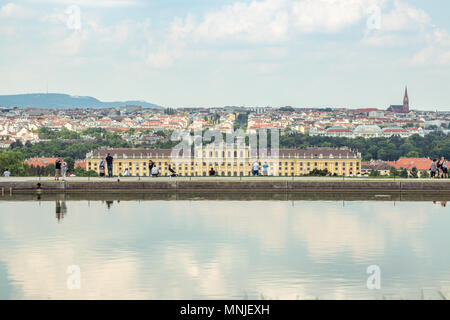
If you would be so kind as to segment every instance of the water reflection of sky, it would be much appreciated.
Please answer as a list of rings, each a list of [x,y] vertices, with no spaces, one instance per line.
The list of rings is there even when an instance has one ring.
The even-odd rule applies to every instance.
[[[422,288],[428,298],[438,298],[438,290],[446,294],[450,293],[450,255],[448,250],[450,221],[449,209],[430,202],[391,202],[283,201],[127,201],[108,203],[98,201],[80,201],[66,202],[0,202],[0,298],[55,299],[88,298],[132,298],[163,299],[220,298],[258,298],[261,294],[270,298],[302,299],[391,298],[420,298]],[[381,290],[373,291],[366,289],[366,268],[370,265],[379,265],[382,273]],[[70,265],[77,265],[81,267],[82,283],[81,290],[68,290],[66,269]]]

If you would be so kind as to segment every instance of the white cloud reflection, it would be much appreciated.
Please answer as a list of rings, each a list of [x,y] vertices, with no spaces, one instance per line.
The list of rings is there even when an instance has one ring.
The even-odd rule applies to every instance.
[[[442,208],[426,203],[361,202],[346,202],[344,207],[341,202],[223,201],[153,201],[114,203],[108,212],[103,202],[67,202],[68,214],[59,224],[54,217],[55,203],[45,201],[39,206],[32,202],[21,204],[18,212],[18,203],[0,202],[0,239],[4,244],[0,251],[0,262],[6,267],[7,277],[0,282],[7,282],[15,288],[13,298],[38,299],[154,299],[243,298],[246,292],[250,298],[264,297],[281,299],[346,298],[376,298],[378,294],[365,289],[366,267],[371,264],[379,264],[385,277],[382,294],[405,297],[405,289],[418,291],[422,285],[428,288],[448,288],[450,283],[449,259],[442,259],[430,266],[424,258],[438,259],[439,245],[446,242],[434,236],[443,234],[450,218],[442,213]],[[68,265],[78,265],[82,269],[82,290],[66,290],[67,270]]]

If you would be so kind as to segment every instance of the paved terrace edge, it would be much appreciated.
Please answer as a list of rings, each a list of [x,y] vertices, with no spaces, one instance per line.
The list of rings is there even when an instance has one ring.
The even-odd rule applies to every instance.
[[[118,181],[112,181],[4,181],[0,181],[0,191],[3,195],[11,193],[51,193],[118,192],[165,192],[169,191],[180,192],[413,192],[436,193],[450,193],[450,181],[435,181],[431,180],[423,181],[418,180],[412,181],[360,181],[356,180],[348,181],[245,181],[177,181],[176,179],[168,181]]]

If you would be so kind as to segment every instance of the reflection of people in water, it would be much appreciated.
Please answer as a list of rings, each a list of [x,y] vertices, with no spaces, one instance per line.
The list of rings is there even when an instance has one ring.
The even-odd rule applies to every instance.
[[[64,218],[67,213],[67,208],[66,203],[65,201],[61,201],[57,200],[56,203],[56,207],[55,211],[56,213],[56,217],[58,221],[58,222],[62,220]]]
[[[107,208],[110,209],[113,203],[113,201],[106,201]]]
[[[447,201],[440,201],[441,208],[442,207],[446,207]],[[438,204],[438,202],[437,201],[433,201],[433,204]]]

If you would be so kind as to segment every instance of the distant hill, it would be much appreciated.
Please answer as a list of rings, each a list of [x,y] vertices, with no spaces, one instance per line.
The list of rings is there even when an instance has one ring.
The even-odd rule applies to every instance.
[[[43,93],[37,93],[35,94],[3,95],[0,95],[0,107],[16,107],[25,108],[30,107],[34,108],[53,109],[58,108],[62,109],[77,108],[114,108],[124,106],[140,106],[146,108],[162,108],[164,107],[143,101],[126,101],[104,102],[92,97],[86,96],[74,96],[63,94],[59,94],[51,93],[47,94]]]

